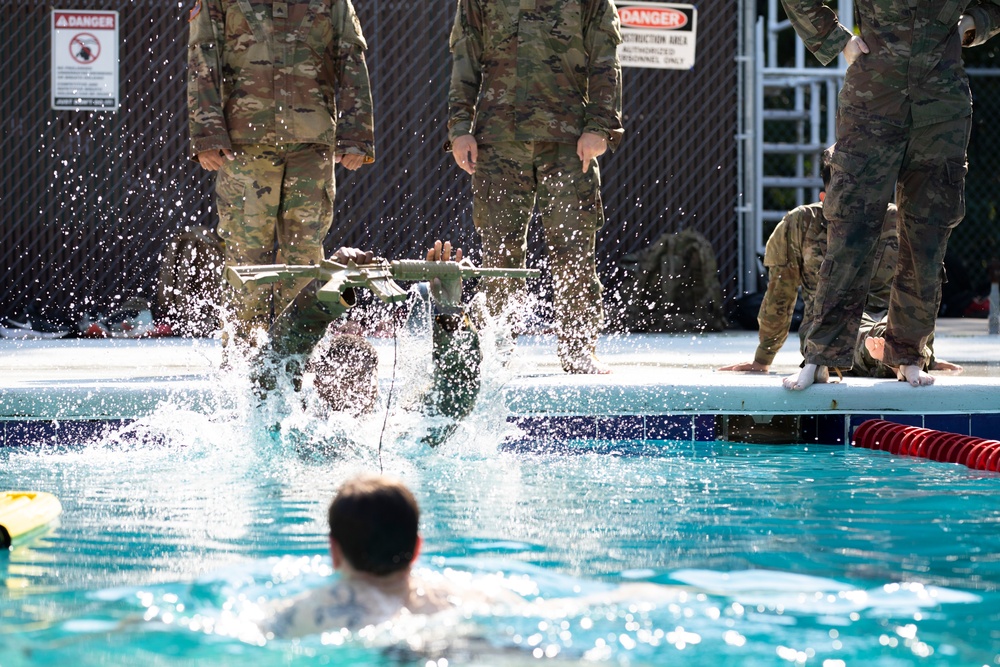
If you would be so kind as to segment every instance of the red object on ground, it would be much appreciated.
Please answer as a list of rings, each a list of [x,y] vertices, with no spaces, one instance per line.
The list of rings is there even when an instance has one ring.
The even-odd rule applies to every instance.
[[[941,462],[958,463],[974,469],[1000,472],[1000,441],[956,434],[900,424],[883,420],[867,420],[856,428],[852,446],[882,450],[896,455],[921,457]]]
[[[92,323],[87,329],[82,332],[81,336],[87,338],[106,338],[110,337],[110,333],[100,323]]]

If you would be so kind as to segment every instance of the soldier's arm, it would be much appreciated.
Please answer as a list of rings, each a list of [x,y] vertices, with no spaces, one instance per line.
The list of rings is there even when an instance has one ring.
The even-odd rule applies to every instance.
[[[841,24],[835,11],[824,4],[823,0],[780,0],[794,29],[809,51],[824,65],[830,64],[844,49],[852,37],[851,31]]]
[[[615,150],[623,137],[622,116],[622,72],[617,53],[618,46],[622,41],[619,18],[615,6],[608,0],[590,0],[585,6],[583,37],[588,59],[588,85],[583,132],[594,133],[607,139],[609,149]]]
[[[472,411],[480,389],[480,369],[482,357],[478,334],[471,322],[462,303],[462,280],[460,275],[431,279],[429,287],[433,311],[433,391],[432,398],[436,413],[460,420]],[[437,241],[427,252],[427,262],[447,262],[452,260],[452,248],[450,242]],[[454,262],[462,262],[462,249],[457,249],[454,256]]]
[[[220,0],[202,0],[193,8],[189,26],[188,73],[187,93],[189,116],[189,132],[191,140],[191,158],[197,159],[198,154],[212,150],[231,150],[231,144],[223,111],[224,102],[222,85],[223,77],[223,56],[225,29],[225,17]]]
[[[1000,0],[974,0],[965,11],[965,15],[973,20],[972,35],[970,41],[963,41],[963,46],[976,46],[981,45],[1000,32]]]
[[[338,303],[319,301],[316,293],[325,282],[315,278],[297,294],[295,298],[277,317],[268,331],[268,342],[261,352],[252,374],[252,382],[262,392],[273,390],[277,384],[277,373],[289,372],[297,378],[302,372],[301,360],[308,355],[325,335],[328,325],[354,305],[353,289],[346,291]]]
[[[483,51],[483,22],[482,11],[478,0],[458,0],[456,15],[450,38],[450,50],[452,54],[452,73],[449,94],[449,117],[448,121],[449,139],[453,140],[459,136],[471,134],[476,101],[478,97],[482,79],[481,62]]]
[[[801,282],[801,240],[795,235],[800,225],[796,224],[794,210],[785,216],[768,239],[765,251],[765,265],[768,269],[769,281],[758,313],[759,333],[759,342],[754,361],[759,364],[770,366],[778,351],[787,339]]]
[[[364,54],[367,45],[362,33],[360,23],[350,0],[337,0],[334,5],[335,23],[340,27],[340,36],[330,48],[336,51],[332,55],[337,101],[337,140],[336,153],[340,155],[349,154],[364,156],[364,162],[371,163],[375,160],[373,106],[369,75]]]

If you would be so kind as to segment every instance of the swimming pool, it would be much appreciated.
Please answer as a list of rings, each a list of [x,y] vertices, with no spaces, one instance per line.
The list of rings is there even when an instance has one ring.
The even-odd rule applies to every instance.
[[[568,441],[559,455],[507,451],[505,417],[481,410],[455,441],[431,451],[409,434],[418,424],[396,422],[383,438],[380,420],[351,425],[311,422],[303,413],[286,418],[279,431],[262,430],[260,418],[243,419],[238,412],[206,414],[168,405],[146,418],[114,429],[96,442],[0,449],[0,488],[30,488],[56,493],[65,508],[60,524],[0,557],[0,665],[348,665],[517,665],[552,659],[572,664],[659,665],[959,665],[1000,664],[1000,476],[950,465],[837,446],[768,446],[669,440]],[[504,613],[348,635],[333,633],[300,641],[261,642],[246,619],[265,602],[322,584],[330,574],[324,510],[340,481],[356,472],[381,468],[406,480],[422,504],[425,551],[418,565],[451,576],[496,579],[531,599],[610,595],[623,582],[650,582],[669,587],[616,602],[540,613]],[[324,443],[350,435],[353,444],[335,449]]]

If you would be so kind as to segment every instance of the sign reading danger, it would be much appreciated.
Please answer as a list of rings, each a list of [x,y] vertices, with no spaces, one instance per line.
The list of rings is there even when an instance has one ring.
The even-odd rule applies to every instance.
[[[52,10],[51,27],[52,62],[51,79],[51,100],[53,109],[80,110],[116,110],[119,105],[118,35],[118,11]]]
[[[697,11],[693,5],[637,2],[625,2],[619,0],[617,8],[619,13],[623,41],[618,50],[621,66],[673,69],[690,69],[694,66]]]

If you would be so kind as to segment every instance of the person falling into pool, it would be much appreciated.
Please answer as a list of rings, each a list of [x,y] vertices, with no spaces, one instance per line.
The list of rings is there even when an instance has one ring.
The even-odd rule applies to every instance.
[[[504,588],[487,589],[480,585],[463,587],[439,574],[412,570],[423,544],[418,528],[420,511],[415,497],[401,481],[386,476],[362,475],[346,481],[339,489],[328,510],[330,552],[334,569],[341,575],[334,583],[280,603],[261,626],[267,639],[304,636],[344,628],[353,630],[390,621],[408,614],[430,615],[451,609],[481,607],[486,612],[492,604],[525,602],[523,598]]]
[[[297,387],[306,371],[313,373],[313,385],[319,398],[331,411],[342,411],[358,416],[373,412],[378,398],[377,352],[372,344],[360,336],[332,332],[330,325],[355,304],[354,289],[346,288],[337,304],[321,300],[316,296],[323,282],[317,278],[305,286],[269,327],[269,340],[262,348],[253,379],[262,394],[277,387],[276,373],[282,368],[292,376]],[[480,387],[480,368],[482,357],[478,335],[462,302],[462,279],[456,276],[430,280],[428,289],[433,311],[433,376],[429,402],[430,413],[460,420],[472,412]],[[438,240],[427,252],[426,260],[432,262],[462,261],[462,249],[455,249],[453,260],[451,243]],[[373,259],[373,253],[353,248],[341,248],[330,258],[337,263],[370,264]],[[454,421],[451,425],[433,430],[426,439],[430,444],[437,444],[449,436],[457,425]],[[311,357],[304,367],[300,359]]]

